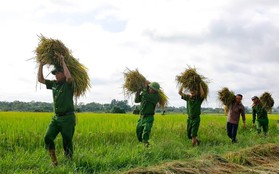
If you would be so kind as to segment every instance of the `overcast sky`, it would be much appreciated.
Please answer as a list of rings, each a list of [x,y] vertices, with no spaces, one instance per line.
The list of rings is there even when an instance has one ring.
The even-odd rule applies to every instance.
[[[266,91],[271,92],[277,107],[279,100],[279,7],[278,0],[217,0],[213,1],[203,0],[77,0],[10,0],[1,2],[0,11],[1,33],[0,31],[1,61],[0,75],[1,79],[0,92],[0,101],[37,101],[52,102],[52,93],[42,85],[37,84],[37,65],[34,60],[27,60],[35,56],[34,51],[39,41],[38,35],[42,34],[47,37],[61,40],[72,52],[77,59],[88,68],[92,87],[78,102],[90,103],[88,102],[109,103],[112,99],[125,100],[122,89],[123,79],[123,72],[127,66],[130,69],[138,68],[141,73],[151,81],[158,81],[168,96],[171,106],[185,106],[185,101],[181,100],[177,92],[175,77],[186,69],[188,65],[195,67],[200,74],[206,76],[211,82],[209,86],[209,99],[203,103],[203,107],[221,107],[217,99],[217,91],[226,86],[234,92],[244,94],[243,105],[251,107],[251,102],[250,98],[254,95],[260,95]],[[49,75],[45,78],[53,79],[53,75]],[[50,71],[46,67],[45,76]]]

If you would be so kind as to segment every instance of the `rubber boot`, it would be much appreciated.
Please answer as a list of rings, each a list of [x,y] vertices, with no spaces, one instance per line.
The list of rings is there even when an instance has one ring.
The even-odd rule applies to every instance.
[[[55,151],[56,150],[53,149],[49,150],[49,153],[51,158],[52,164],[53,166],[57,166],[58,164],[57,158],[55,152]]]

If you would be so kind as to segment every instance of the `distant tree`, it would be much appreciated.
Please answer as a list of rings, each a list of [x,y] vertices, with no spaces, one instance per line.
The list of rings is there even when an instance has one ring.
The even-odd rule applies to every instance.
[[[136,106],[134,110],[133,109],[133,114],[138,115],[140,114],[140,111],[138,107]]]
[[[88,112],[101,112],[103,111],[103,107],[102,104],[97,103],[93,102],[91,103],[89,103],[85,105],[81,105],[81,104],[77,107],[81,110],[79,111]]]
[[[103,111],[108,113],[108,111],[109,113],[111,109],[111,105],[109,104],[104,104],[103,107]]]
[[[245,113],[250,114],[248,113],[252,113],[252,112],[251,108],[247,107],[245,107]]]
[[[38,112],[49,112],[53,111],[53,108],[51,103],[39,102],[33,102],[35,101],[27,102],[16,101],[12,102],[0,102],[0,110],[3,111],[21,111]]]
[[[102,104],[93,102],[88,104],[80,103],[77,105],[76,112],[100,112],[111,113],[109,112],[121,113],[134,112],[136,108],[140,109],[140,105],[133,105],[132,107],[129,105],[127,100],[121,100],[119,101],[115,99],[114,99],[109,103]],[[53,112],[53,103],[39,102],[32,101],[30,102],[14,101],[12,102],[0,101],[0,111],[12,111],[45,112]],[[168,113],[181,113],[185,114],[187,111],[186,107],[183,106],[181,107],[168,106],[163,109],[158,107],[157,109],[156,107],[156,113],[161,113],[161,115],[164,111]],[[222,108],[213,108],[207,107],[209,108],[202,108],[202,113],[224,113],[224,109]],[[273,113],[278,113],[279,111],[279,106],[273,108]],[[247,113],[251,113],[251,108],[247,107],[245,108]]]
[[[111,113],[126,113],[124,109],[121,108],[116,106],[113,106],[112,110],[111,108]]]
[[[128,101],[126,100],[120,101],[113,99],[111,102],[110,106],[111,108],[115,107],[119,107],[119,108],[124,110],[126,112],[131,111],[131,107],[128,105]]]

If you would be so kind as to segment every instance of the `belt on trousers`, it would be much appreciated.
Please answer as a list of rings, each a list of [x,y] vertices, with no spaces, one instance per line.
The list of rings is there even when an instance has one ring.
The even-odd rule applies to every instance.
[[[195,119],[200,117],[200,115],[197,115],[193,116],[188,116],[189,119]]]
[[[144,114],[139,117],[147,117],[155,115],[153,114]]]
[[[55,115],[59,117],[63,116],[72,115],[75,113],[73,112],[68,112],[64,113],[56,113]]]

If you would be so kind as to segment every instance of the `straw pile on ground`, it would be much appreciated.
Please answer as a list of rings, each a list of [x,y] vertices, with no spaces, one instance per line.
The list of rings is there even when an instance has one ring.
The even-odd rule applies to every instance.
[[[270,162],[271,161],[277,161],[278,163],[279,157],[279,146],[275,144],[264,144],[260,145],[256,145],[256,146],[241,150],[238,152],[232,152],[225,155],[225,158],[230,161],[241,165],[248,166],[255,166],[265,164]]]
[[[218,98],[222,103],[224,106],[224,110],[226,114],[228,113],[228,109],[235,101],[235,95],[233,91],[231,91],[226,87],[222,88],[219,92],[218,90]]]
[[[128,98],[129,98],[134,94],[143,90],[145,86],[146,82],[146,78],[137,70],[139,69],[133,70],[131,70],[127,68],[124,72],[124,82],[123,87],[124,95]],[[158,92],[159,96],[159,106],[162,108],[166,107],[168,103],[168,98],[161,88]]]
[[[274,174],[279,172],[279,167],[278,163],[279,157],[279,148],[277,144],[263,144],[259,145],[236,152],[227,153],[221,156],[219,155],[206,155],[199,159],[184,160],[161,163],[161,164],[153,166],[143,167],[132,169],[123,173],[128,174],[171,174],[169,173],[176,174],[209,174],[214,173],[221,174],[244,173],[252,174],[267,173]]]
[[[50,39],[47,38],[42,35],[38,37],[40,40],[38,46],[35,51],[36,55],[36,58],[37,62],[40,62],[57,67],[61,66],[61,60],[60,55],[62,55],[67,66],[71,74],[73,80],[74,96],[78,97],[84,95],[86,91],[90,88],[90,79],[87,73],[87,69],[85,66],[78,62],[78,60],[73,57],[70,51],[60,40]]]
[[[179,88],[184,88],[191,91],[198,91],[196,92],[200,93],[200,85],[202,86],[204,93],[204,98],[206,99],[208,95],[209,91],[207,83],[208,83],[207,78],[203,77],[205,76],[200,75],[197,73],[195,68],[192,68],[188,66],[188,69],[187,69],[179,75],[176,76],[176,80],[178,84]]]
[[[261,98],[259,98],[263,106],[267,111],[271,111],[273,106],[274,106],[274,100],[271,95],[270,93],[266,92],[265,92],[259,97]]]

